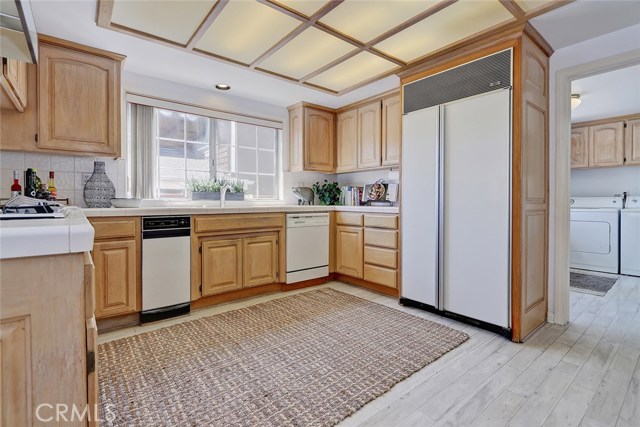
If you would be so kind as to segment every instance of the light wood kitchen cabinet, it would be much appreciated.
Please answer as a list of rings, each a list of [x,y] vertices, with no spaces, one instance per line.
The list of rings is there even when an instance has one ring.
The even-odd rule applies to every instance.
[[[622,166],[624,163],[624,122],[608,123],[589,127],[589,167],[599,167]]]
[[[278,282],[278,237],[276,232],[268,235],[243,238],[243,259],[244,287],[252,287]]]
[[[2,94],[2,108],[13,108],[22,113],[27,106],[27,64],[23,62],[14,59],[2,58],[2,75],[0,78],[0,85],[5,90]]]
[[[625,138],[625,165],[640,165],[640,119],[626,121]]]
[[[87,47],[46,36],[41,36],[39,46],[40,50],[38,99],[39,117],[39,135],[37,144],[39,148],[83,155],[120,157],[121,149],[120,105],[121,93],[120,73],[124,56]]]
[[[290,171],[313,171],[330,173],[334,171],[335,143],[335,113],[330,110],[308,104],[302,103],[289,108]]]
[[[398,95],[382,99],[382,166],[396,166],[400,164],[401,134],[402,106]]]
[[[375,168],[381,166],[381,102],[377,101],[358,108],[357,113],[358,137],[357,141],[358,149],[357,165],[359,169]]]
[[[85,295],[91,291],[84,286],[92,280],[84,276],[85,272],[92,273],[85,265],[85,254],[80,253],[65,254],[0,260],[0,409],[0,426],[42,426],[48,424],[38,421],[35,410],[41,405],[63,403],[83,411],[97,389],[97,380],[93,360],[94,330],[87,328],[87,319],[93,319],[93,313],[86,311]],[[86,417],[69,418],[65,426],[81,427],[86,425]],[[55,408],[45,407],[39,412],[43,416],[55,416]]]
[[[357,110],[348,110],[337,115],[337,161],[336,172],[345,172],[357,170],[358,165],[357,159],[358,153],[357,139],[358,137]]]
[[[363,278],[363,229],[359,227],[337,225],[336,230],[336,272],[357,278]]]
[[[266,213],[260,214],[198,215],[192,217],[191,252],[191,293],[192,307],[199,308],[223,301],[227,301],[267,292],[273,292],[273,287],[280,286],[281,272],[286,271],[284,242],[285,214]]]
[[[95,314],[97,320],[135,313],[141,311],[141,262],[140,217],[105,217],[103,218],[90,218],[95,233],[93,250],[92,254],[95,267]]]
[[[571,168],[585,168],[589,167],[589,134],[588,127],[572,128],[571,139]]]
[[[242,274],[243,258],[243,250],[242,239],[222,239],[218,240],[204,241],[202,245],[202,296],[212,295],[242,288],[243,282]]]
[[[96,318],[102,318],[135,312],[137,303],[136,287],[137,277],[136,240],[125,240],[121,241],[99,242],[94,244],[93,254],[96,271]]]

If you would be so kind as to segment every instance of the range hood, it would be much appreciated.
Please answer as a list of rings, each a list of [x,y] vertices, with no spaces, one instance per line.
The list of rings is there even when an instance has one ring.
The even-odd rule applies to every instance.
[[[37,63],[38,57],[38,39],[30,3],[29,0],[0,0],[0,55],[7,58],[16,59],[24,62]]]

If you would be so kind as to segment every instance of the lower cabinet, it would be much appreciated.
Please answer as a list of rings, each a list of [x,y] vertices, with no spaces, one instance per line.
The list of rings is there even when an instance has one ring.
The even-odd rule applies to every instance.
[[[277,236],[275,233],[263,236],[250,237],[243,239],[243,260],[244,286],[247,287],[263,285],[277,282],[278,278],[278,271]]]
[[[241,289],[243,285],[242,272],[242,251],[243,253],[242,239],[223,239],[217,240],[204,241],[202,244],[202,295],[205,296]]]
[[[207,296],[214,295],[245,288],[277,283],[279,276],[278,232],[259,235],[250,235],[231,239],[222,237],[203,240],[201,244],[202,285],[201,296]]]
[[[141,262],[140,217],[110,217],[108,218],[89,218],[96,233],[92,255],[95,268],[95,318],[100,319],[134,313],[141,310]]]
[[[376,284],[395,289],[399,288],[399,279],[398,268],[399,264],[398,243],[398,215],[356,214],[337,213],[336,218],[336,272],[342,274]]]
[[[96,317],[100,318],[123,314],[131,313],[136,311],[136,285],[137,277],[136,240],[126,240],[122,241],[98,242],[94,244],[93,256],[96,270]]]
[[[362,227],[348,226],[337,225],[336,230],[336,272],[357,278],[363,278],[363,244],[364,235]]]

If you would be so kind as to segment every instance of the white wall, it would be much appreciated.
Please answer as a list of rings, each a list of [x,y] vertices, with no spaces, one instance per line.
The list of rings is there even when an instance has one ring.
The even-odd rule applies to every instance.
[[[550,58],[549,88],[550,100],[549,106],[550,152],[550,216],[551,220],[549,224],[550,231],[549,264],[549,311],[550,319],[553,319],[554,312],[555,272],[555,252],[553,243],[555,239],[555,225],[553,220],[555,216],[555,159],[556,143],[555,139],[556,129],[556,76],[559,71],[629,52],[639,49],[640,31],[640,24],[639,24],[570,46],[557,50]]]
[[[580,169],[572,170],[571,175],[571,196],[610,196],[626,192],[633,195],[640,195],[640,166],[625,166],[623,167]]]

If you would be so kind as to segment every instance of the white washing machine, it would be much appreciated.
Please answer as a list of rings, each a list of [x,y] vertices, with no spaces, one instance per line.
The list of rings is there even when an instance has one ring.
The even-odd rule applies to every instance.
[[[620,272],[627,275],[640,276],[640,196],[628,196],[625,207],[621,212],[620,241],[621,239],[620,254]]]
[[[570,266],[574,268],[619,274],[620,209],[622,209],[623,201],[622,197],[572,197],[571,202],[570,243]]]

